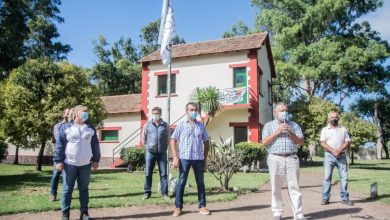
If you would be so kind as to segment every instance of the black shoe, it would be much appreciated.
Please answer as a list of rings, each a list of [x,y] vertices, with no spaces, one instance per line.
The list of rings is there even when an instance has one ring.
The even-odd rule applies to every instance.
[[[88,212],[82,212],[80,215],[80,220],[90,220],[90,218]]]
[[[353,206],[353,203],[349,200],[343,200],[342,203],[349,206]]]
[[[323,199],[321,203],[321,205],[328,205],[329,204],[329,200]]]
[[[152,196],[150,194],[146,193],[145,193],[142,199],[144,199],[145,200],[150,198]]]
[[[62,212],[62,215],[61,220],[69,220],[70,213],[68,212]]]

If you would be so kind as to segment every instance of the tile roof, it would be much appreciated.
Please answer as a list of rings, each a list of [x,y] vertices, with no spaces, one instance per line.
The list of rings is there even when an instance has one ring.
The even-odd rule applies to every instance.
[[[262,33],[242,36],[208,41],[184,44],[173,45],[172,52],[172,58],[186,57],[199,55],[220,53],[234,51],[246,50],[251,49],[260,48],[261,46],[268,37],[267,31]],[[142,58],[139,62],[146,62],[151,61],[160,60],[160,50],[158,50]]]
[[[102,97],[104,104],[106,112],[109,114],[123,113],[140,112],[141,110],[141,94],[131,94],[127,95],[107,96]]]

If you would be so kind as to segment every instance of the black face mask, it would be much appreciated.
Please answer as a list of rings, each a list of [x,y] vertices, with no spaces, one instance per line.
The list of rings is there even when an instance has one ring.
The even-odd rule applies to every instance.
[[[333,126],[337,126],[338,124],[338,119],[332,119],[331,121],[330,119],[330,124]]]
[[[62,118],[65,120],[63,121],[68,122],[68,117],[66,116]]]

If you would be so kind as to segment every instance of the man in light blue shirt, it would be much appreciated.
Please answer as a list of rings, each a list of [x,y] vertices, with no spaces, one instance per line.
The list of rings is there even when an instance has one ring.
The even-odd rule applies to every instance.
[[[198,197],[199,203],[198,207],[201,214],[210,215],[210,211],[206,207],[206,198],[204,180],[204,175],[203,175],[207,159],[209,149],[208,134],[203,124],[197,121],[197,115],[198,107],[196,103],[191,102],[186,105],[187,120],[180,122],[177,126],[171,137],[171,148],[173,156],[173,167],[179,167],[179,179],[176,191],[176,198],[175,203],[176,207],[172,215],[176,217],[182,215],[184,189],[187,181],[189,171],[192,165],[193,168],[198,190]],[[179,146],[177,151],[177,142]]]

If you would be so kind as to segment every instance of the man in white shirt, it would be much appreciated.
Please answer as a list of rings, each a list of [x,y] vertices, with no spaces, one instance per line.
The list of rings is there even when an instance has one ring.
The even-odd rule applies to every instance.
[[[336,166],[338,170],[340,181],[340,195],[343,204],[350,205],[350,206],[354,204],[349,200],[349,195],[347,191],[348,183],[348,175],[347,170],[348,168],[346,151],[351,142],[348,132],[347,128],[339,126],[338,127],[339,115],[336,111],[331,111],[328,115],[328,125],[321,130],[320,138],[320,142],[325,151],[324,158],[324,169],[323,192],[323,199],[321,203],[323,205],[329,204],[332,177],[333,169]]]

